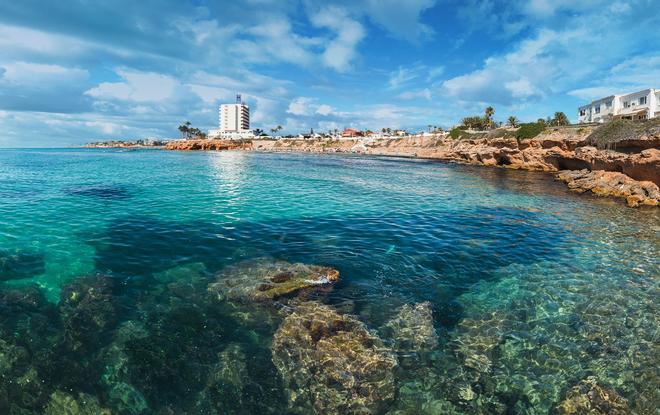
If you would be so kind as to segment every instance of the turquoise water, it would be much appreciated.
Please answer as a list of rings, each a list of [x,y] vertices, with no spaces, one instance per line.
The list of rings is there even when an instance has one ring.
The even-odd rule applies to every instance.
[[[99,150],[0,150],[0,413],[58,413],[59,405],[97,405],[118,414],[241,413],[373,413],[412,414],[459,413],[554,414],[574,386],[590,377],[626,400],[631,413],[654,414],[660,402],[658,364],[660,217],[659,209],[629,209],[619,201],[569,193],[549,175],[412,160],[321,155]],[[277,339],[284,334],[282,321],[295,322],[301,298],[347,316],[370,337],[364,359],[388,355],[394,363],[376,373],[393,391],[385,396],[366,396],[357,408],[344,403],[363,393],[371,375],[356,375],[335,350],[321,351],[319,342],[311,354],[296,353],[297,345],[288,345],[283,365]],[[248,286],[236,299],[212,288],[271,263],[321,265],[339,270],[341,280],[270,301],[254,301]],[[392,329],[402,307],[430,302],[427,331]],[[318,376],[317,356],[326,356],[342,378],[330,380]],[[424,334],[430,347],[401,347],[398,339],[407,335],[413,345]],[[339,391],[329,403],[309,390]]]

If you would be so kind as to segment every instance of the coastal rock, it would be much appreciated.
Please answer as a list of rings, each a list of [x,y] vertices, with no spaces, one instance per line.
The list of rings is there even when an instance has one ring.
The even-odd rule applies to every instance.
[[[590,171],[585,169],[578,171],[563,171],[557,174],[557,179],[566,182],[569,188],[573,191],[580,193],[588,191],[600,196],[612,196],[626,199],[628,206],[635,207],[642,205],[657,206],[660,204],[660,190],[656,184],[646,181],[641,182],[634,180],[622,173],[605,171]]]
[[[569,390],[564,399],[557,408],[558,415],[580,415],[584,414],[595,415],[625,415],[630,414],[627,401],[619,395],[614,390],[605,388],[599,385],[595,377],[588,377]]]
[[[44,415],[110,415],[112,414],[110,410],[101,407],[97,399],[93,396],[83,393],[79,393],[77,398],[69,394],[60,391],[56,391],[51,395],[50,400],[44,410]]]
[[[435,329],[433,325],[433,319],[431,305],[429,301],[412,305],[407,304],[401,307],[397,315],[384,326],[382,330],[384,337],[393,340],[393,348],[399,355],[399,359],[402,365],[409,360],[416,361],[420,359],[420,355],[428,353],[438,347],[438,337]]]
[[[272,346],[272,359],[286,386],[291,410],[297,413],[308,413],[312,410],[320,414],[377,413],[384,410],[395,397],[395,383],[393,370],[397,365],[396,359],[379,338],[353,317],[338,314],[334,309],[316,302],[308,302],[300,305],[283,322],[275,334]]]
[[[300,263],[291,263],[284,261],[275,261],[268,259],[260,259],[252,261],[246,261],[227,268],[218,274],[217,281],[209,286],[209,291],[215,294],[221,299],[227,299],[231,301],[245,301],[254,302],[273,301],[294,296],[307,289],[319,289],[327,286],[339,280],[339,272],[333,268],[315,265],[308,265]]]

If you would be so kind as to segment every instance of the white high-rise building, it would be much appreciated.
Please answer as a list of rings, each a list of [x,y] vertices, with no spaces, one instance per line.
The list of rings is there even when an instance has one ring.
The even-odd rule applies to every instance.
[[[250,129],[250,123],[249,106],[243,103],[240,95],[237,95],[235,104],[222,104],[219,108],[219,130],[209,130],[209,137],[224,138],[232,139],[249,138],[253,137],[253,133]]]

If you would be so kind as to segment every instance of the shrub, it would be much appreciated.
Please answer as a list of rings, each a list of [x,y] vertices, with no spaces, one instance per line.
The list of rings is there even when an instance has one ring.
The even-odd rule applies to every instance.
[[[460,128],[453,128],[450,132],[450,134],[449,134],[452,139],[459,139],[462,132]]]
[[[529,139],[535,137],[541,133],[545,129],[545,125],[538,123],[523,123],[519,128],[516,133],[516,138],[519,140],[525,139]]]

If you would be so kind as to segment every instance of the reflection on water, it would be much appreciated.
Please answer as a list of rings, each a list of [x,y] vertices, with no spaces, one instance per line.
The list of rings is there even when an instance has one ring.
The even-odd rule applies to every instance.
[[[543,174],[408,160],[282,154],[79,151],[3,151],[0,157],[0,414],[108,413],[127,414],[204,413],[570,414],[589,413],[655,413],[660,401],[657,375],[660,218],[657,210],[631,210],[616,202],[571,194]],[[16,198],[29,190],[34,197]]]

